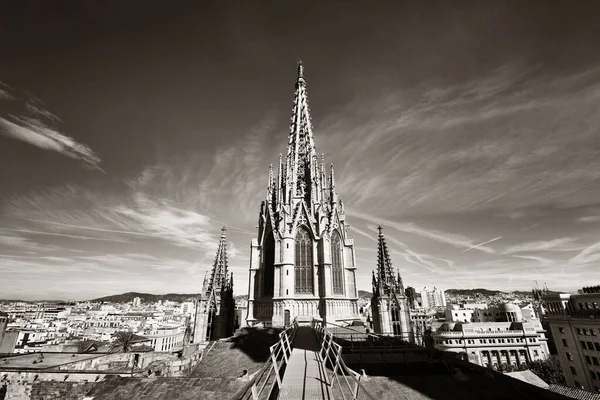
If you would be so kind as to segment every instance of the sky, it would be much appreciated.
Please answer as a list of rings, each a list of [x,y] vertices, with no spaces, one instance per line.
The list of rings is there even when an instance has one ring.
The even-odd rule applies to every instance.
[[[600,283],[600,58],[597,48],[600,35],[595,2],[433,1],[360,2],[356,1],[253,2],[137,1],[38,1],[8,0],[0,5],[0,298],[81,300],[129,291],[156,293],[197,293],[214,259],[222,226],[227,226],[229,260],[237,295],[247,294],[250,240],[256,236],[260,201],[266,197],[268,169],[286,149],[298,59],[304,62],[317,151],[335,165],[337,186],[355,241],[359,289],[370,290],[372,270],[376,267],[377,225],[382,224],[395,268],[399,268],[406,286],[530,290],[536,280],[554,290],[570,291]]]

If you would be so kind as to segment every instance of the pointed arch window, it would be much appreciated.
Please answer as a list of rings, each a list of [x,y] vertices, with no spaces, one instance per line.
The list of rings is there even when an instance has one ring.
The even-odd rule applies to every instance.
[[[296,235],[295,244],[295,293],[300,294],[313,294],[313,270],[314,266],[313,257],[313,242],[310,234],[304,227],[300,227]]]
[[[331,245],[332,265],[332,278],[333,294],[344,294],[344,279],[342,257],[342,249],[341,238],[338,232],[334,232],[332,239]]]
[[[263,264],[264,266],[263,285],[263,296],[274,296],[274,263],[275,249],[274,236],[271,230],[265,237]]]

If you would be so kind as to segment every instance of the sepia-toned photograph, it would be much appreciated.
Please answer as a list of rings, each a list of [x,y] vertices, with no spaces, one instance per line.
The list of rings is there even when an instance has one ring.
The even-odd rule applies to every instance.
[[[0,0],[0,400],[569,400],[600,400],[600,2],[589,0],[378,0],[229,1],[165,0]]]

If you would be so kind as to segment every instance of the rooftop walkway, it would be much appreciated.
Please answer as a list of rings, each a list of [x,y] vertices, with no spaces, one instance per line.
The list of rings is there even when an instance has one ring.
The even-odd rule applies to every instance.
[[[288,361],[283,379],[279,398],[293,400],[330,399],[329,386],[326,382],[325,367],[319,353],[320,349],[314,329],[308,326],[299,326],[292,345],[293,349]]]

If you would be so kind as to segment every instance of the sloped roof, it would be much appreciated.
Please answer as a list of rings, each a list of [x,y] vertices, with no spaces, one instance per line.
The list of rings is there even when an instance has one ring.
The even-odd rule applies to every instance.
[[[270,357],[270,352],[269,347],[278,341],[279,330],[273,329],[245,328],[243,330],[230,339],[213,342],[208,345],[205,351],[203,358],[188,376],[193,377],[213,377],[217,378],[234,377],[240,377],[245,369],[249,375],[259,370]]]
[[[553,392],[558,393],[564,396],[575,399],[582,400],[600,400],[600,393],[590,391],[582,389],[556,384],[551,384],[548,389]]]
[[[507,375],[525,382],[542,388],[546,389],[550,386],[546,382],[529,369],[524,371],[518,371],[506,373]]]
[[[246,380],[231,378],[185,378],[161,377],[152,379],[144,378],[122,378],[118,376],[111,376],[97,383],[85,396],[97,400],[127,400],[144,398],[145,399],[161,399],[218,400],[230,398],[242,388],[247,382]]]
[[[134,344],[150,341],[152,339],[147,338],[147,337],[134,334],[132,337],[132,339],[131,343]]]

